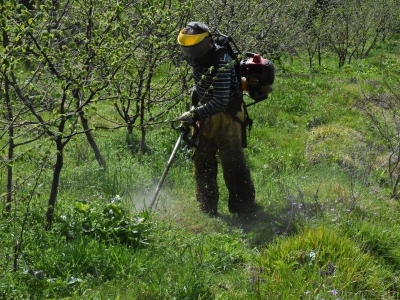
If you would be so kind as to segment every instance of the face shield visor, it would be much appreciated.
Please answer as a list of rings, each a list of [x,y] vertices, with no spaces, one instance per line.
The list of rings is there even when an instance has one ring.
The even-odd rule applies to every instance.
[[[209,32],[205,32],[200,34],[191,35],[187,34],[184,34],[182,29],[178,37],[178,43],[180,46],[184,55],[185,56],[190,59],[196,59],[201,57],[208,53],[211,48],[210,36]]]

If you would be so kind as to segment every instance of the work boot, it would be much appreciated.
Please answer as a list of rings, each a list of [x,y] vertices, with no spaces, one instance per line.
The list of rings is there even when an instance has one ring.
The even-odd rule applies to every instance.
[[[262,208],[257,203],[253,202],[254,203],[249,204],[237,211],[238,217],[241,219],[250,219],[256,216],[258,212],[260,212]]]
[[[201,211],[208,215],[212,217],[218,217],[219,215],[218,211],[216,207],[212,207],[209,205],[202,203],[200,203],[199,206]]]

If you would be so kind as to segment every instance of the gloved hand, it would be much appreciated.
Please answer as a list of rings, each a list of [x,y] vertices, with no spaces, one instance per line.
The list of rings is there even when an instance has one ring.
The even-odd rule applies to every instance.
[[[195,122],[195,109],[191,109],[190,111],[185,112],[177,118],[177,120],[182,122],[182,125],[186,126],[190,126],[194,124]]]

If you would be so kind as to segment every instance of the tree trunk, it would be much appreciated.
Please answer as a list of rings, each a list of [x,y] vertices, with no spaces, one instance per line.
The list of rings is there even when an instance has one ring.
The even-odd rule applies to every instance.
[[[101,153],[93,136],[89,127],[87,118],[84,116],[84,112],[81,112],[80,115],[81,122],[87,139],[93,151],[94,151],[95,157],[100,166],[104,168],[106,167],[106,163]]]
[[[322,47],[320,42],[318,42],[318,63],[319,67],[322,67]]]
[[[141,98],[140,111],[140,119],[141,131],[140,150],[143,154],[144,153],[147,151],[146,138],[146,130],[144,124],[145,105],[145,101],[144,97]]]
[[[341,68],[345,65],[347,54],[347,49],[345,49],[343,50],[338,52],[339,62],[339,66],[337,67]]]
[[[81,123],[85,132],[86,137],[95,155],[95,157],[97,161],[101,167],[106,167],[106,163],[102,156],[100,151],[92,134],[89,125],[87,118],[85,116],[84,112],[80,108],[81,103],[79,93],[79,89],[75,89],[71,92],[73,93],[73,97],[77,100],[77,107],[79,111],[79,115],[80,117]]]
[[[61,173],[63,166],[64,161],[63,152],[64,144],[63,146],[61,137],[57,137],[57,149],[56,162],[54,166],[52,183],[50,195],[48,202],[48,206],[46,216],[46,230],[49,230],[51,228],[53,219],[53,214],[55,206],[58,193],[59,183]]]
[[[133,131],[133,127],[134,129],[133,124],[135,122],[129,122],[128,120],[127,125],[127,129],[128,135],[132,135]]]
[[[147,151],[146,136],[146,130],[143,125],[141,128],[141,135],[140,146],[140,150],[143,154],[144,153]]]
[[[5,211],[9,212],[11,211],[13,187],[12,182],[13,184],[13,166],[12,161],[14,157],[14,150],[15,146],[14,141],[14,131],[13,114],[9,91],[9,81],[7,76],[5,76],[5,95],[7,110],[7,117],[10,122],[10,125],[8,129],[8,134],[9,138],[8,145],[8,153],[7,176],[7,195]]]
[[[7,193],[5,211],[9,212],[11,211],[12,197],[13,168],[11,163],[14,157],[14,149],[15,147],[14,140],[13,113],[10,94],[10,84],[7,73],[6,75],[5,73],[4,80],[5,103],[7,111],[7,119],[10,123],[8,130],[8,155],[7,174],[7,178],[6,189]],[[3,43],[2,42],[4,50],[9,44],[9,38],[7,33],[5,29],[6,27],[3,21],[3,29],[2,33]]]

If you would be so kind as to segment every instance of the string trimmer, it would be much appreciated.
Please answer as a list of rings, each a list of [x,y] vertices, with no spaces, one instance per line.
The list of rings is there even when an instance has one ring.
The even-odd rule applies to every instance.
[[[160,191],[162,187],[170,168],[179,146],[181,142],[184,138],[189,132],[190,128],[183,126],[179,127],[180,131],[181,131],[177,141],[176,142],[174,147],[161,178],[157,186],[156,190],[149,207],[151,211],[158,197]]]

